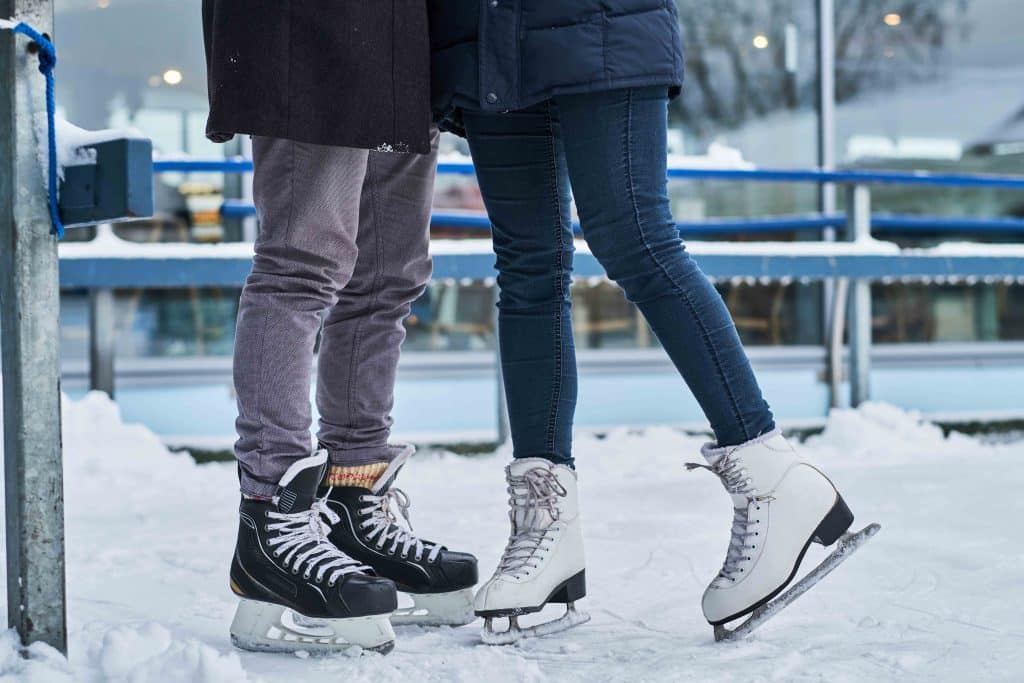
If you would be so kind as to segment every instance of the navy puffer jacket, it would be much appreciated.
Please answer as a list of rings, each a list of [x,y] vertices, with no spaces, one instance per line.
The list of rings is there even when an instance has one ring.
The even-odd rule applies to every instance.
[[[556,95],[658,85],[669,86],[672,97],[678,93],[683,81],[683,57],[675,0],[428,0],[432,54],[432,99],[435,116],[445,128],[461,133],[459,108],[468,108],[499,112],[522,109]]]

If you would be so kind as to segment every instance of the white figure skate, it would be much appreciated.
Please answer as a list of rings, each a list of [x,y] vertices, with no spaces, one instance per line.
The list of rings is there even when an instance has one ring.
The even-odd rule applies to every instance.
[[[709,465],[687,464],[688,469],[705,468],[719,476],[733,500],[734,516],[727,556],[722,568],[705,592],[702,605],[706,619],[714,628],[716,640],[738,638],[751,632],[814,585],[881,528],[875,523],[854,534],[846,533],[853,521],[853,515],[831,481],[817,469],[800,459],[780,432],[776,431],[739,446],[722,448],[704,447],[703,454]],[[811,542],[828,547],[838,541],[840,545],[830,556],[786,593],[773,601],[793,579]],[[726,624],[752,613],[752,617],[735,630],[727,629]]]
[[[516,460],[506,468],[510,501],[511,536],[495,574],[479,591],[475,599],[475,613],[485,619],[483,642],[490,644],[511,644],[523,638],[540,636],[559,632],[589,621],[590,616],[575,609],[575,602],[585,596],[585,564],[579,510],[576,473],[570,468],[541,458],[525,458]],[[519,628],[518,616],[539,612],[547,603],[567,604],[566,613],[558,619],[528,628]],[[509,618],[509,628],[504,631],[495,631],[493,621],[500,618]]]

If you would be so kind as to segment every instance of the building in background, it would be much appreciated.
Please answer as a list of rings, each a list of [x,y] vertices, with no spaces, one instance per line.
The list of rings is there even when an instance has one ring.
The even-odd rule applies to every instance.
[[[848,168],[956,170],[961,172],[1024,173],[1024,45],[1017,28],[1024,25],[1024,4],[1018,0],[844,0],[836,3],[836,160]],[[817,0],[678,0],[686,49],[687,83],[683,96],[672,105],[670,134],[674,165],[812,168],[818,161]],[[200,0],[57,0],[56,28],[62,55],[57,97],[68,119],[83,127],[134,126],[153,138],[158,155],[215,158],[244,152],[242,141],[226,148],[204,138],[206,103]],[[1024,288],[1013,283],[952,285],[881,284],[874,287],[874,340],[886,343],[1024,341]],[[232,344],[238,290],[120,291],[118,358],[228,358]],[[754,347],[791,348],[823,343],[822,285],[718,283],[745,341]],[[245,189],[217,174],[166,175],[159,177],[156,219],[117,227],[118,235],[136,241],[227,241],[243,239],[245,231],[220,219],[219,208],[225,195],[244,196]],[[472,353],[494,349],[491,283],[435,283],[410,317],[407,351]],[[671,187],[674,212],[679,220],[811,213],[819,210],[819,190],[807,184],[676,182]],[[657,346],[657,341],[615,286],[601,280],[575,284],[577,345],[582,349],[629,350]],[[1010,191],[881,189],[874,193],[876,211],[986,217],[1024,215],[1024,196]],[[64,298],[63,352],[72,362],[86,357],[87,306],[84,294],[70,292]],[[435,204],[445,210],[483,210],[473,179],[441,177]],[[923,244],[966,236],[918,232],[884,236],[904,244]],[[436,237],[480,237],[481,233],[437,225]],[[755,239],[820,239],[816,233],[758,234]],[[466,152],[460,140],[448,138],[447,152]],[[1018,233],[987,237],[1001,241],[1020,241]],[[70,239],[90,239],[92,230],[74,232]]]

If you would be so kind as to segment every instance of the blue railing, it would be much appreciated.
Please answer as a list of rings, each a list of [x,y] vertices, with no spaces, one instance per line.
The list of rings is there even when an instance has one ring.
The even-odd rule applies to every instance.
[[[749,234],[844,227],[851,244],[779,243],[773,246],[695,242],[692,249],[704,272],[712,278],[831,280],[835,282],[828,340],[828,369],[833,397],[840,395],[844,338],[849,340],[851,403],[868,399],[871,338],[871,282],[886,279],[935,279],[940,281],[977,278],[1024,281],[1024,249],[1012,245],[930,250],[905,250],[869,243],[870,231],[1024,233],[1024,219],[870,214],[870,187],[874,184],[1024,190],[1024,177],[892,172],[797,170],[732,170],[671,168],[669,178],[714,181],[832,183],[846,188],[848,213],[742,218],[719,218],[677,224],[685,235]],[[95,388],[110,389],[113,382],[113,349],[96,347],[113,341],[113,288],[173,288],[207,286],[240,287],[251,267],[251,256],[242,245],[211,247],[191,245],[180,255],[156,245],[134,246],[120,245],[108,252],[101,241],[95,245],[63,245],[60,265],[61,287],[91,290],[93,327],[107,332],[91,337],[91,358],[108,359],[92,375],[109,378],[109,387],[93,381]],[[494,255],[483,240],[478,246],[441,247],[434,250],[434,270],[436,278],[488,278],[494,275]],[[243,158],[211,161],[171,160],[154,162],[155,173],[189,172],[251,173],[253,163]],[[434,225],[485,231],[490,227],[486,215],[443,211],[432,216]],[[583,249],[574,260],[575,274],[586,277],[603,275],[601,264]],[[221,206],[224,217],[239,218],[255,214],[252,204],[230,199]],[[439,163],[439,173],[473,175],[471,163]],[[843,329],[848,309],[850,328],[848,338]]]
[[[668,176],[672,179],[743,182],[774,182],[858,185],[894,185],[1024,190],[1024,176],[976,175],[921,172],[794,170],[778,169],[699,169],[669,168]],[[844,213],[835,214],[791,215],[756,218],[714,218],[677,223],[681,234],[690,236],[769,233],[787,231],[810,231],[844,227],[849,221]],[[894,233],[950,233],[1009,234],[1024,233],[1024,218],[1003,217],[995,218],[884,214],[871,215],[871,227],[875,232]],[[171,160],[154,162],[154,172],[204,172],[247,173],[253,170],[252,161],[244,159],[221,160]],[[486,231],[490,229],[490,222],[484,214],[449,212],[435,212],[432,217],[432,226]],[[226,200],[221,207],[222,215],[229,218],[243,218],[255,215],[255,207],[250,203],[237,200]],[[473,164],[460,162],[443,162],[438,165],[439,174],[474,175]]]
[[[889,171],[830,171],[814,169],[702,169],[670,167],[667,172],[670,179],[703,179],[707,180],[802,183],[867,184],[873,185],[884,184],[941,186],[1013,189],[1024,189],[1024,176],[934,173],[919,171],[911,172]],[[240,158],[221,160],[159,160],[154,162],[154,173],[177,172],[207,172],[244,173],[253,171],[252,161]],[[475,175],[473,164],[466,162],[440,162],[438,166],[438,174],[461,175]]]

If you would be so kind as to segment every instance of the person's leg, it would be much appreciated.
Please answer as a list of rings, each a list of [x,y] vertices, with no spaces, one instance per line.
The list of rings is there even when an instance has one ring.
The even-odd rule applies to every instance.
[[[401,345],[406,335],[403,323],[412,303],[422,294],[430,279],[429,230],[439,133],[434,133],[432,153],[424,155],[370,152],[362,193],[357,244],[359,253],[351,279],[326,317],[321,339],[318,367],[317,400],[320,416],[319,442],[328,453],[330,465],[321,492],[327,505],[339,515],[329,535],[335,546],[373,569],[376,575],[391,580],[413,599],[413,607],[402,606],[392,614],[392,624],[460,625],[472,622],[472,589],[478,578],[476,558],[414,535],[410,528],[396,521],[396,506],[408,516],[410,499],[393,487],[401,469],[414,450],[411,446],[389,444],[394,388]]]
[[[774,423],[724,301],[686,251],[670,212],[666,170],[667,91],[663,88],[645,88],[556,98],[571,183],[586,241],[609,275],[642,312],[703,409],[721,446],[741,444],[774,429]]]
[[[505,114],[464,112],[466,129],[481,191],[492,224],[500,290],[498,336],[515,458],[541,457],[559,464],[572,464],[572,426],[577,394],[577,376],[571,312],[571,272],[574,247],[567,176],[558,128],[559,124],[548,103],[527,110]]]
[[[505,468],[510,504],[511,534],[493,576],[479,588],[474,603],[477,616],[485,618],[484,642],[504,645],[528,634],[551,633],[588,621],[589,617],[575,610],[574,603],[585,596],[585,562],[576,475],[572,458],[572,427],[577,395],[577,381],[570,298],[572,260],[574,251],[568,182],[557,117],[550,103],[507,114],[463,113],[481,191],[492,223],[500,289],[498,326],[502,365],[515,459]],[[568,611],[561,619],[523,631],[517,626],[517,615],[533,612],[550,603],[565,603]],[[508,617],[509,631],[497,634],[493,622]]]
[[[437,134],[433,153],[425,155],[370,152],[359,206],[358,255],[353,274],[326,317],[321,338],[316,396],[320,419],[318,436],[321,446],[328,450],[332,468],[370,466],[366,471],[353,471],[352,476],[373,476],[402,449],[388,446],[392,420],[393,394],[401,346],[406,334],[403,322],[413,302],[422,294],[430,279],[429,226],[435,176]]]
[[[253,142],[254,172],[254,198],[260,222],[253,268],[242,291],[235,340],[234,381],[238,404],[236,455],[240,466],[241,491],[246,495],[264,497],[274,496],[279,480],[294,462],[310,455],[312,418],[309,397],[314,346],[323,312],[333,305],[351,275],[355,262],[360,193],[367,166],[367,150],[312,145],[279,139],[256,137]]]

